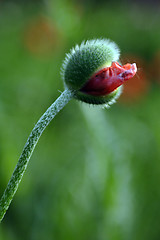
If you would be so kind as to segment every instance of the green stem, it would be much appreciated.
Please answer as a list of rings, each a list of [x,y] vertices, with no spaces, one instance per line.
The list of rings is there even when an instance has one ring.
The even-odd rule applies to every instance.
[[[47,110],[42,116],[37,123],[33,129],[25,145],[22,153],[19,159],[14,171],[8,184],[4,192],[0,201],[0,222],[1,222],[18,188],[20,182],[26,169],[31,156],[38,141],[41,135],[45,129],[51,121],[56,115],[73,97],[74,93],[71,91],[67,89],[62,93],[59,97]]]

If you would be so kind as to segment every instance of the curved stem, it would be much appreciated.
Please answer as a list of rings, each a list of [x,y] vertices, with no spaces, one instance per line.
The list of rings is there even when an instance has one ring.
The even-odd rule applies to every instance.
[[[33,129],[25,145],[22,153],[19,159],[14,171],[8,184],[4,192],[0,201],[0,222],[1,222],[13,198],[18,188],[20,182],[26,169],[31,156],[38,141],[41,135],[45,129],[51,121],[56,115],[73,97],[74,93],[71,91],[67,89],[62,93],[59,97],[47,110],[42,116],[37,123]]]

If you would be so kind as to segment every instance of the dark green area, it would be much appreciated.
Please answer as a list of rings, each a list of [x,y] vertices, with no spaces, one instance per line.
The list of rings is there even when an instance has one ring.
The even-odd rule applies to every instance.
[[[150,86],[148,92],[142,92],[142,96],[130,104],[119,101],[108,110],[104,110],[80,103],[75,100],[71,101],[61,113],[56,117],[43,134],[33,155],[31,161],[13,201],[0,227],[0,240],[42,240],[46,239],[71,240],[143,240],[158,240],[160,236],[160,205],[160,113],[159,108],[160,102],[159,85],[158,80],[149,76]],[[138,5],[124,5],[120,4],[115,7],[103,2],[97,6],[90,1],[84,1],[51,0],[43,1],[38,5],[31,2],[20,4],[11,1],[0,3],[0,194],[2,195],[15,166],[29,133],[40,116],[59,95],[59,90],[63,92],[63,85],[60,75],[60,68],[66,52],[73,46],[83,40],[95,38],[109,38],[118,44],[123,54],[130,54],[138,57],[146,62],[146,69],[159,49],[160,37],[160,16],[158,9],[142,8]]]

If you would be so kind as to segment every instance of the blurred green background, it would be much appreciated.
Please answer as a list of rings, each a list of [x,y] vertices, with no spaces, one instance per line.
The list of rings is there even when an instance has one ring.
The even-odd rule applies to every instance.
[[[138,74],[125,85],[123,95],[108,111],[72,100],[52,122],[42,136],[31,159],[30,163],[14,199],[0,227],[0,240],[36,240],[53,239],[64,240],[68,239],[85,240],[160,240],[160,234],[160,93],[160,6],[157,1],[95,1],[44,0],[12,1],[0,0],[0,194],[2,195],[15,166],[29,133],[40,116],[59,95],[63,89],[63,85],[60,75],[60,70],[65,54],[73,46],[83,40],[102,37],[109,38],[117,43],[121,50],[121,62],[136,62],[138,66]]]

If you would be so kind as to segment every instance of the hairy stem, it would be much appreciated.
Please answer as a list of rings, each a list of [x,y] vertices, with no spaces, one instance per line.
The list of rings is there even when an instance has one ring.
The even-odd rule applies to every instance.
[[[14,171],[8,184],[0,200],[0,222],[1,222],[18,188],[20,182],[26,169],[31,156],[38,141],[41,135],[45,129],[51,121],[56,115],[73,97],[74,93],[71,91],[67,89],[62,93],[59,97],[47,110],[42,116],[37,123],[33,129],[25,145]]]

